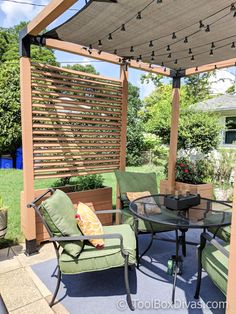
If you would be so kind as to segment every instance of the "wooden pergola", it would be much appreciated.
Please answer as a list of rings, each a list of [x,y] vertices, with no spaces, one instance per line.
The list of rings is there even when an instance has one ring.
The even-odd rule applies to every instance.
[[[236,65],[236,60],[234,46],[234,33],[232,29],[236,19],[235,3],[231,1],[202,1],[196,2],[179,0],[174,2],[170,0],[160,1],[96,0],[91,1],[77,14],[67,22],[71,28],[66,32],[67,23],[52,31],[42,35],[43,30],[68,9],[78,0],[52,0],[28,25],[20,34],[21,99],[22,109],[22,127],[24,170],[24,197],[22,205],[22,226],[26,240],[26,249],[29,254],[35,251],[35,214],[33,210],[26,209],[26,205],[35,197],[34,184],[34,178],[61,177],[61,168],[51,161],[54,172],[44,174],[40,167],[40,163],[44,166],[45,160],[41,157],[37,157],[37,153],[41,153],[35,147],[35,135],[39,141],[45,127],[40,131],[39,123],[47,123],[48,119],[38,115],[38,107],[47,110],[45,114],[51,114],[51,109],[58,110],[68,108],[75,116],[74,123],[78,114],[73,104],[73,95],[65,99],[56,86],[52,86],[53,91],[40,90],[40,85],[45,88],[44,81],[50,85],[53,80],[63,80],[67,90],[73,89],[76,84],[79,88],[86,83],[93,86],[96,107],[102,106],[101,110],[90,110],[92,115],[100,114],[107,117],[102,127],[105,132],[110,132],[116,139],[113,146],[106,144],[107,151],[116,150],[116,154],[111,161],[101,159],[100,163],[93,162],[93,168],[84,167],[79,174],[96,173],[118,169],[125,170],[126,158],[126,131],[128,88],[128,69],[132,68],[166,76],[173,79],[173,92],[171,129],[168,174],[168,187],[171,192],[175,185],[175,167],[177,155],[178,129],[180,102],[180,88],[181,78],[191,75],[228,67]],[[120,79],[116,80],[72,71],[49,66],[31,63],[30,56],[30,48],[32,44],[46,47],[116,64],[120,66]],[[236,314],[236,283],[234,278],[236,257],[236,198],[234,198],[231,234],[231,246],[229,262],[229,272],[227,300],[228,304],[227,313]],[[193,32],[196,23],[186,26],[196,15],[200,16],[212,8],[211,14],[199,21],[201,32]],[[142,26],[146,31],[137,36],[137,21],[142,19],[146,12],[149,21]],[[118,51],[122,40],[121,33],[130,22],[130,34],[128,34],[123,47]],[[185,45],[196,35],[196,55],[191,48],[181,48],[184,41]],[[153,22],[166,24],[160,30],[159,38],[155,37],[155,27],[150,27]],[[162,45],[162,53],[157,54],[153,45],[156,40]],[[50,126],[46,124],[49,129],[50,134],[60,134],[60,125],[50,131]],[[88,111],[85,105],[78,103],[81,111]],[[83,154],[81,164],[75,167],[74,172],[80,169],[80,165],[84,165]],[[46,104],[48,97],[52,97],[54,104]],[[103,140],[108,143],[110,135],[106,133]],[[96,24],[91,26],[87,23],[88,17]],[[67,41],[66,38],[77,38],[75,34],[81,34],[76,40]],[[108,36],[104,47],[100,38],[104,38]],[[185,19],[179,17],[182,9],[185,15]],[[145,45],[149,43],[149,51],[146,55]],[[101,127],[101,123],[96,127],[92,127],[91,132]],[[130,54],[137,48],[136,58]],[[61,112],[60,121],[67,121]],[[228,24],[221,23],[224,18],[228,19]],[[155,4],[161,6],[157,9],[150,6]],[[236,178],[235,176],[234,192],[236,196]],[[46,80],[43,76],[44,72],[48,72]],[[90,143],[90,147],[86,152],[96,145]],[[134,17],[134,2],[137,13]],[[223,14],[216,19],[213,19],[217,14]],[[106,92],[101,95],[102,86]],[[97,43],[92,42],[93,38],[97,38]],[[167,24],[166,19],[170,14],[170,19]],[[206,38],[207,33],[211,33],[210,38]],[[56,149],[64,151],[63,146]],[[91,119],[86,112],[85,118]],[[49,149],[50,143],[43,148]],[[169,48],[175,45],[175,51]],[[92,36],[88,36],[89,28]],[[73,175],[72,169],[68,168],[71,174]],[[176,17],[181,20],[174,22]],[[97,134],[93,139],[95,144]],[[210,29],[216,27],[215,32]],[[110,166],[103,166],[106,162]],[[51,149],[52,156],[55,150]],[[53,157],[47,156],[50,161]],[[96,30],[92,28],[99,25]],[[86,94],[83,99],[87,101]],[[109,29],[112,24],[114,29]],[[102,33],[107,28],[106,34]],[[50,117],[50,123],[54,120]],[[55,118],[55,124],[59,121]],[[115,132],[119,133],[116,138]],[[64,176],[69,175],[66,171]],[[107,158],[111,158],[109,153]],[[113,168],[110,163],[114,164]]]

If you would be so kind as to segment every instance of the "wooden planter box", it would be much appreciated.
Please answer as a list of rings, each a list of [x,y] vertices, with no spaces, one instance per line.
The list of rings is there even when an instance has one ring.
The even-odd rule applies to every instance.
[[[203,184],[191,184],[180,182],[175,182],[175,190],[182,192],[188,191],[192,194],[200,194],[201,197],[206,198],[212,199],[213,197],[213,185],[209,183]],[[160,193],[161,193],[165,194],[168,189],[168,181],[166,180],[161,180],[160,185]]]
[[[70,192],[74,188],[71,186],[67,186],[65,187],[58,187],[55,189],[59,189],[65,192],[70,198],[76,210],[79,201],[85,203],[91,208],[95,210],[112,210],[112,187],[106,187],[98,189],[84,191],[76,192]],[[40,221],[39,217],[36,217],[36,237],[37,245],[44,241],[46,241],[49,237],[47,231],[43,225]],[[103,225],[112,225],[112,214],[97,215]],[[37,197],[44,193],[48,189],[42,189],[38,190],[35,190],[35,197]],[[21,192],[21,202],[23,199],[25,193]]]

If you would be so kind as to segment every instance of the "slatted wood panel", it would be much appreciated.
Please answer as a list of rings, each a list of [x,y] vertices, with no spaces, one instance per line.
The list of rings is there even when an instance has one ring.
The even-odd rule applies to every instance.
[[[47,65],[32,63],[32,116],[33,124],[34,178],[57,178],[99,173],[111,172],[120,167],[120,148],[122,120],[122,85],[121,81],[67,69]]]

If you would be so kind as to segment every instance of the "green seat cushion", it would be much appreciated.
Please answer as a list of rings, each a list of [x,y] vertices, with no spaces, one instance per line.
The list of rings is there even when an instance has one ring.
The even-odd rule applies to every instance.
[[[70,199],[64,192],[60,190],[56,190],[53,195],[48,198],[44,201],[42,203],[43,216],[53,235],[58,237],[65,236],[81,236],[82,234],[77,225],[77,222],[75,218],[75,213],[73,205]],[[68,243],[64,242],[60,242],[60,244],[66,251],[69,254],[76,257],[81,252],[83,245],[83,241],[76,241]]]
[[[138,231],[141,232],[152,232],[152,231],[156,232],[160,232],[171,231],[175,229],[170,227],[170,226],[158,223],[151,223],[142,219],[138,219]],[[135,218],[132,214],[128,209],[124,209],[123,211],[122,209],[123,223],[128,224],[130,225],[133,230],[135,230]]]
[[[202,265],[216,286],[221,290],[224,295],[226,295],[227,290],[228,270],[228,258],[216,248],[211,244],[209,244],[204,248],[202,258]],[[229,251],[229,244],[225,243],[223,245],[226,250]]]
[[[105,245],[103,249],[99,250],[95,248],[87,242],[86,243],[80,255],[76,258],[71,256],[64,250],[61,255],[59,260],[60,266],[62,273],[67,274],[75,274],[85,272],[97,271],[117,267],[124,266],[124,259],[121,253],[120,246],[120,239],[105,239]],[[136,260],[136,241],[134,233],[129,225],[122,224],[124,225],[103,226],[104,234],[109,234],[118,233],[123,236],[123,243],[125,250],[127,250],[129,254],[129,264],[131,265],[135,264]]]
[[[208,230],[210,232],[213,234],[215,234],[216,232],[218,233],[215,235],[224,241],[228,243],[230,242],[231,228],[231,226],[226,226],[224,227],[220,227],[218,231],[217,230],[218,228],[216,227],[209,227]]]
[[[130,172],[126,172],[118,170],[116,170],[115,173],[116,177],[119,187],[121,197],[126,197],[126,193],[129,192],[141,192],[148,191],[152,194],[157,194],[158,190],[157,191],[157,186],[156,173],[144,173]]]

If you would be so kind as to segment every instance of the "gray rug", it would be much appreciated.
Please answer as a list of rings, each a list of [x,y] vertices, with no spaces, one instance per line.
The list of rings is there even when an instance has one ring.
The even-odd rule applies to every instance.
[[[130,283],[133,303],[136,309],[134,313],[167,313],[225,313],[225,297],[212,282],[204,272],[201,289],[200,299],[198,302],[193,298],[196,284],[197,260],[196,253],[196,247],[192,246],[187,246],[187,256],[184,260],[183,274],[177,278],[176,297],[176,301],[175,305],[171,305],[172,281],[172,277],[167,274],[167,260],[175,251],[175,244],[173,243],[155,240],[153,246],[142,260],[139,270],[135,269],[130,271]],[[71,314],[101,314],[126,313],[131,313],[126,304],[125,299],[125,292],[123,276],[123,269],[111,269],[105,271],[82,274],[70,276],[65,274],[62,279],[62,283],[58,295],[58,299]],[[33,270],[49,290],[53,292],[56,284],[55,270],[56,264],[56,259],[31,266]],[[187,240],[199,241],[200,232],[191,230],[187,234]],[[149,235],[142,235],[140,238],[140,249],[144,250],[150,239]],[[159,235],[164,238],[174,238],[174,233],[170,232]]]

